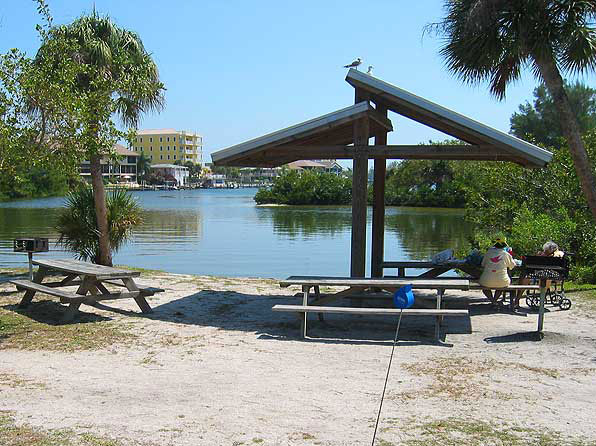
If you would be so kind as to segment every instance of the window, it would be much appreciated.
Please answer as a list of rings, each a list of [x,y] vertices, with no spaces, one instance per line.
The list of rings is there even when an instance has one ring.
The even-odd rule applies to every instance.
[[[153,156],[151,155],[150,154],[150,159],[153,160]]]
[[[163,155],[160,155],[160,159],[163,159]]]
[[[168,143],[170,141],[170,137],[168,135],[167,140]]]
[[[161,136],[160,138],[160,142],[163,142],[163,138]]]
[[[168,153],[167,157],[168,161],[170,159],[170,155]]]
[[[176,160],[176,156],[174,153],[173,158],[175,160]]]
[[[160,146],[160,151],[163,151],[163,146]]]
[[[176,141],[176,137],[174,135],[173,139],[174,143]]]
[[[170,147],[168,144],[167,149],[169,151],[170,151]]]
[[[175,151],[176,151],[176,147],[174,144],[173,149]]]
[[[152,137],[148,138],[150,139],[150,142],[152,142]]]
[[[140,139],[141,144],[143,141],[142,136]]]
[[[151,145],[150,147],[150,151],[153,151],[153,149]]]

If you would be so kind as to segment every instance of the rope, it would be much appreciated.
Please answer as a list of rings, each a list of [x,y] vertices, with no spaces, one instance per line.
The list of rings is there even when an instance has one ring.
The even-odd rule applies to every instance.
[[[379,408],[376,422],[372,441],[371,446],[374,446],[375,441],[378,427],[380,419],[383,402],[391,367],[392,361],[394,354],[395,347],[397,343],[399,330],[403,311],[403,309],[400,310],[399,316],[393,344],[390,358],[382,394]]]

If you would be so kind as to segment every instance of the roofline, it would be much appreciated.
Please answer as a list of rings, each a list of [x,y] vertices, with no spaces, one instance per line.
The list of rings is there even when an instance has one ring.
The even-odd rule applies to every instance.
[[[221,160],[243,154],[247,154],[253,150],[262,148],[269,145],[276,145],[284,143],[286,139],[312,131],[322,127],[340,123],[345,120],[354,118],[361,114],[369,112],[375,112],[375,109],[366,101],[364,101],[318,117],[265,135],[215,152],[211,153],[212,161],[216,163]],[[382,124],[392,129],[391,123],[388,119]]]
[[[347,74],[346,81],[356,88],[361,88],[385,99],[383,95],[394,96],[386,102],[406,104],[415,109],[430,113],[438,117],[440,121],[446,121],[465,131],[469,131],[471,136],[479,137],[489,143],[503,148],[520,152],[534,163],[543,166],[552,160],[552,153],[537,146],[481,123],[473,119],[430,101],[379,79],[354,69],[350,69]],[[444,131],[427,122],[423,124]]]

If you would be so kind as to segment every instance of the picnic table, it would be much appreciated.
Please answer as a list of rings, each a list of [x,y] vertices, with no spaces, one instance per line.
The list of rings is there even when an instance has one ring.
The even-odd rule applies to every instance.
[[[371,314],[396,314],[402,311],[394,308],[379,309],[352,307],[335,307],[321,306],[343,298],[357,298],[362,297],[362,292],[367,289],[380,290],[391,293],[405,285],[411,285],[413,289],[433,289],[437,291],[436,302],[436,309],[426,309],[422,310],[412,309],[403,310],[403,314],[407,316],[414,315],[435,316],[435,339],[440,340],[440,328],[444,316],[469,316],[468,310],[447,310],[442,308],[442,298],[446,290],[467,290],[471,287],[469,280],[463,279],[454,280],[430,279],[418,279],[412,280],[388,278],[362,278],[318,276],[291,276],[279,282],[281,287],[288,287],[294,285],[301,286],[303,298],[302,305],[275,305],[272,310],[304,313],[301,319],[301,330],[303,338],[307,336],[307,313],[314,312],[318,313],[321,320],[322,313]],[[319,291],[321,286],[347,288],[335,293],[323,294]],[[315,300],[309,301],[311,287],[314,291]]]
[[[33,264],[39,267],[32,280],[11,280],[12,284],[16,285],[17,289],[26,291],[19,305],[22,309],[30,303],[37,292],[59,297],[61,303],[70,304],[63,318],[63,322],[68,322],[75,317],[81,304],[93,305],[100,301],[133,298],[143,313],[150,313],[152,310],[145,298],[159,292],[163,292],[163,289],[150,287],[140,287],[135,283],[134,278],[140,276],[140,272],[99,265],[71,259],[44,259],[40,260],[33,260]],[[42,283],[47,276],[55,277],[57,273],[65,278],[59,281]],[[105,287],[108,284],[125,288],[124,292],[112,292]],[[74,293],[63,288],[79,285]]]
[[[446,272],[453,270],[459,270],[464,272],[475,278],[479,277],[482,271],[481,267],[470,264],[457,261],[450,261],[442,263],[434,263],[430,261],[390,261],[382,263],[384,269],[396,268],[398,273],[397,277],[400,278],[414,278],[426,279],[435,278]],[[413,276],[408,276],[406,273],[406,269],[426,269],[426,271],[421,274]]]

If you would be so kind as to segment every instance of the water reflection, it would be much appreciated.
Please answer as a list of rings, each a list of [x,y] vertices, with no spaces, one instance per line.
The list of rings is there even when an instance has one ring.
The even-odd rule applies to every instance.
[[[114,257],[114,263],[182,273],[234,276],[282,277],[292,274],[343,275],[349,272],[351,217],[351,207],[256,207],[252,198],[256,190],[211,190],[139,192],[135,194],[144,210],[145,221],[134,233],[132,239]],[[450,247],[455,248],[463,243],[468,233],[460,213],[439,209],[388,208],[386,217],[385,250],[387,260],[424,259],[439,251]],[[0,267],[26,264],[26,256],[12,253],[12,239],[19,236],[46,236],[55,242],[56,234],[53,228],[58,211],[64,200],[59,198],[0,204]],[[52,242],[49,253],[39,255],[55,257],[64,257],[70,254],[60,251]],[[369,208],[367,248],[370,252],[370,225],[372,212]]]

